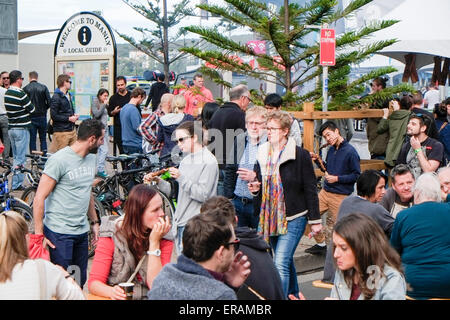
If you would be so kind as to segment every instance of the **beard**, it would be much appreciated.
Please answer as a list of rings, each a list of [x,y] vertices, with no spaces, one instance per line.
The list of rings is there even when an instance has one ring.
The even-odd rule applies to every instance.
[[[94,147],[90,149],[89,148],[89,153],[92,154],[97,154],[98,152],[99,147],[97,146],[98,147]]]

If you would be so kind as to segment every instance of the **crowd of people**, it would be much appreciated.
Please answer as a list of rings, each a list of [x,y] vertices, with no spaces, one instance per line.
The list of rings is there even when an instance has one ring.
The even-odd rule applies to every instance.
[[[86,283],[91,295],[117,300],[128,299],[122,284],[134,283],[132,299],[266,299],[270,300],[305,299],[298,284],[294,254],[303,235],[314,237],[317,244],[305,251],[311,254],[326,254],[323,281],[334,284],[329,299],[370,300],[450,298],[450,235],[446,230],[450,223],[450,169],[448,165],[447,124],[450,119],[450,99],[437,104],[434,117],[424,112],[418,92],[391,100],[392,111],[383,104],[371,106],[384,109],[384,118],[372,120],[368,128],[369,150],[373,159],[384,159],[386,171],[368,170],[361,172],[359,155],[337,123],[327,120],[316,129],[328,147],[324,162],[320,156],[303,148],[299,121],[282,110],[282,97],[274,93],[266,95],[262,106],[251,106],[252,98],[248,86],[241,84],[230,89],[229,100],[222,105],[216,103],[201,74],[195,74],[192,88],[181,87],[171,94],[160,75],[148,95],[139,87],[128,92],[125,77],[116,77],[116,93],[109,97],[108,89],[100,89],[91,106],[91,119],[80,121],[72,103],[70,76],[58,75],[56,91],[51,99],[47,88],[37,82],[37,72],[30,72],[30,84],[22,89],[23,75],[18,70],[1,74],[3,87],[0,108],[0,127],[4,107],[9,127],[7,135],[15,165],[24,164],[26,150],[37,150],[36,137],[39,132],[41,151],[47,151],[46,131],[50,126],[54,136],[49,150],[53,153],[46,163],[33,203],[34,231],[50,254],[50,261],[30,259],[27,245],[30,230],[22,216],[10,211],[0,213],[0,299],[85,299],[82,290]],[[177,186],[177,206],[172,220],[164,214],[161,194],[171,194],[174,186],[153,172],[146,173],[143,184],[131,186],[122,216],[105,216],[100,221],[95,212],[91,188],[95,175],[106,176],[105,157],[109,153],[108,116],[113,118],[113,144],[121,154],[154,152],[159,156],[182,156],[181,160],[167,170]],[[88,273],[88,233],[91,228],[97,244],[91,269]],[[377,77],[372,84],[373,93],[384,89],[385,83]],[[23,176],[13,177],[13,191],[23,188]],[[79,278],[76,283],[66,270],[77,265]],[[143,101],[153,106],[148,117],[142,118]],[[319,186],[314,164],[324,172],[323,184]],[[7,143],[3,134],[5,160]],[[322,215],[326,213],[326,223],[322,226]]]

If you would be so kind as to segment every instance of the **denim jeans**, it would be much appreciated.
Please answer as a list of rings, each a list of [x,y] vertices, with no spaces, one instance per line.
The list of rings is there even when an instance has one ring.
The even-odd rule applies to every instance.
[[[15,167],[21,165],[25,165],[26,161],[26,155],[28,152],[29,145],[30,135],[29,129],[25,128],[13,128],[8,131],[13,153],[13,166]],[[12,182],[12,190],[16,189],[22,185],[24,178],[24,173],[18,173],[13,175]]]
[[[175,244],[176,247],[177,255],[181,255],[183,250],[183,246],[182,242],[183,234],[185,227],[186,226],[180,226],[178,227],[177,228],[177,232]]]
[[[105,172],[105,160],[108,153],[109,147],[108,149],[109,141],[109,135],[107,130],[105,130],[105,132],[104,143],[99,147],[97,155],[97,171],[100,172]]]
[[[47,120],[46,116],[43,116],[39,117],[32,117],[31,120],[32,126],[30,129],[30,151],[37,150],[36,141],[37,134],[39,134],[40,146],[40,151],[47,151],[47,144],[46,140],[47,130]]]
[[[257,229],[259,222],[259,215],[254,216],[254,211],[253,202],[249,202],[244,204],[241,197],[235,196],[232,201],[235,208],[236,214],[238,218],[238,227],[248,227],[253,229]]]
[[[9,160],[11,146],[8,131],[8,118],[6,114],[4,115],[0,115],[0,126],[2,137],[2,141],[4,145],[4,150],[2,154],[4,160]]]
[[[224,196],[224,180],[225,170],[221,169],[219,169],[219,176],[217,188],[217,196]]]
[[[67,270],[68,267],[74,268],[75,265],[78,266],[80,272],[78,280],[77,277],[76,267],[75,268],[75,279],[80,282],[78,283],[82,288],[87,279],[88,253],[88,233],[84,233],[79,235],[72,235],[56,233],[44,226],[44,236],[55,245],[55,249],[49,248],[51,262],[60,266]]]
[[[270,243],[274,253],[274,263],[280,275],[282,285],[286,298],[291,294],[298,295],[299,290],[293,256],[300,240],[305,230],[307,219],[304,215],[288,222],[288,227],[287,234],[273,237],[270,237]]]

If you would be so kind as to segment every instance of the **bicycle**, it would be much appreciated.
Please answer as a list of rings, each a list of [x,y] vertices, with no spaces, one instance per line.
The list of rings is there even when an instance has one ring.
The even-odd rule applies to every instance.
[[[33,203],[33,202],[36,191],[39,184],[40,178],[46,162],[48,158],[47,154],[37,151],[32,151],[32,154],[27,154],[26,157],[30,158],[31,162],[31,169],[22,169],[26,174],[27,179],[31,186],[26,187],[24,191],[23,191],[21,195],[21,199],[27,203],[31,208]]]
[[[21,169],[19,168],[13,169],[13,166],[9,163],[5,161],[0,161],[0,166],[6,169],[6,171],[2,172],[0,178],[0,199],[1,203],[0,208],[0,212],[12,210],[17,212],[23,216],[27,223],[29,229],[29,233],[34,233],[34,226],[33,215],[31,207],[26,203],[22,200],[10,194],[10,191],[8,177],[11,173],[15,173]]]

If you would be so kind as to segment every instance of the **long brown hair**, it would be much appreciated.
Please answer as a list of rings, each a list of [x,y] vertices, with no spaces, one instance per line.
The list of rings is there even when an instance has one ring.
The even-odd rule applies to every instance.
[[[157,192],[153,187],[145,184],[140,184],[133,187],[126,201],[124,208],[125,213],[123,222],[118,231],[126,240],[129,248],[135,259],[136,264],[149,248],[149,237],[151,230],[145,227],[142,222],[142,216],[149,202],[153,199]]]
[[[28,226],[24,218],[19,213],[12,211],[8,211],[0,213],[0,283],[5,282],[11,278],[12,271],[18,263],[22,263],[29,258],[26,236],[28,232]]]
[[[386,236],[380,226],[369,216],[359,213],[353,213],[344,217],[337,222],[334,228],[334,232],[344,239],[348,244],[353,252],[355,257],[355,266],[348,270],[343,271],[344,278],[348,287],[352,288],[354,273],[359,277],[359,285],[366,300],[370,300],[376,292],[376,288],[371,289],[366,285],[371,281],[368,281],[371,274],[367,273],[370,266],[378,266],[381,272],[383,278],[384,265],[388,265],[402,272],[401,260],[399,255],[390,245]],[[334,256],[335,246],[333,242],[333,254]]]

